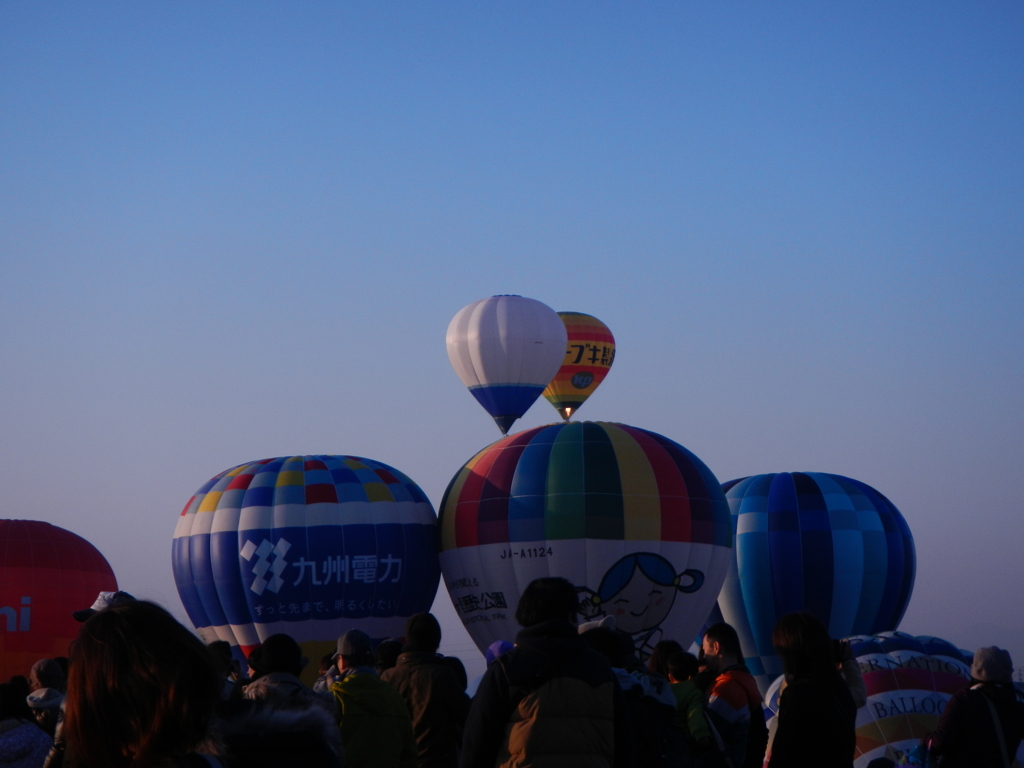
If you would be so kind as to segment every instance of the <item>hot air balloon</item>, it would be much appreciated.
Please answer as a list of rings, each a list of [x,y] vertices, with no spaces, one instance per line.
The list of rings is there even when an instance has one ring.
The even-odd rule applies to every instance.
[[[442,572],[454,605],[474,642],[482,651],[496,640],[513,640],[519,628],[513,617],[522,591],[535,577],[562,576],[578,587],[583,619],[614,616],[618,628],[632,634],[639,655],[646,657],[660,638],[685,639],[692,637],[711,609],[731,560],[731,531],[727,505],[713,473],[687,449],[656,433],[621,424],[574,422],[533,428],[505,438],[480,451],[457,472],[445,494],[440,513]]]
[[[903,516],[887,498],[866,484],[843,476],[821,473],[781,473],[752,476],[723,484],[736,536],[734,560],[717,603],[724,620],[736,628],[747,665],[763,693],[783,670],[770,641],[775,622],[786,613],[806,610],[824,623],[832,638],[894,630],[903,616],[913,588],[916,561],[913,539]]]
[[[309,455],[266,459],[242,464],[218,474],[199,489],[183,509],[175,531],[172,552],[174,578],[187,614],[204,641],[225,640],[245,653],[271,635],[284,631],[301,643],[308,658],[318,658],[332,648],[339,633],[357,627],[376,639],[402,635],[406,617],[430,609],[440,579],[436,548],[436,517],[430,501],[413,481],[389,465],[356,456]]]
[[[459,378],[494,419],[504,435],[514,422],[525,413],[559,370],[566,350],[566,328],[557,314],[542,302],[520,296],[502,295],[473,302],[459,311],[448,326],[446,341],[449,359]]]
[[[930,636],[914,636],[901,632],[883,632],[873,635],[862,635],[849,638],[852,653],[857,661],[867,689],[867,704],[857,710],[855,768],[865,768],[874,758],[885,757],[900,765],[914,760],[910,753],[926,735],[934,731],[949,699],[969,683],[971,659],[946,640]],[[779,677],[771,686],[765,698],[765,706],[773,715],[777,714],[779,693],[783,678]]]
[[[597,388],[605,378],[614,360],[615,354],[615,343],[613,335],[606,325],[593,316],[576,312],[558,312],[567,330],[567,349],[560,368],[554,378],[543,392],[544,396],[560,414],[564,420],[568,419]]]
[[[101,591],[118,591],[117,583],[112,569],[101,553],[89,542],[73,533],[45,522],[21,520],[0,520],[0,661],[0,679],[6,680],[15,675],[27,675],[33,663],[42,658],[69,655],[69,645],[77,636],[80,625],[72,616],[72,612],[90,607]]]

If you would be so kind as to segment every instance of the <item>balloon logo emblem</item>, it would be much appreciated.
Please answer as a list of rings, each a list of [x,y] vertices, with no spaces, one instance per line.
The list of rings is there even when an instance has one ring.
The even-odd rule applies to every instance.
[[[578,389],[585,389],[590,386],[594,379],[594,375],[589,372],[581,372],[574,375],[571,380],[573,386]]]

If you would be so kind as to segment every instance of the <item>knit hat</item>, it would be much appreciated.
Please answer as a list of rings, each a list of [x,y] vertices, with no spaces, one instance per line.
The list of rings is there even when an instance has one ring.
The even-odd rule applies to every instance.
[[[133,596],[128,593],[120,591],[114,592],[109,592],[101,591],[91,607],[72,612],[72,616],[79,622],[84,622],[97,613],[113,605],[121,603],[136,600]]]
[[[30,673],[30,681],[33,677],[37,685],[42,688],[47,688],[60,689],[65,687],[65,678],[63,670],[55,660],[48,658],[37,660],[32,666]]]
[[[276,634],[267,638],[262,645],[251,651],[248,657],[248,665],[260,675],[282,672],[298,676],[309,661],[302,654],[301,649],[296,641],[287,634]]]
[[[372,644],[368,635],[360,630],[356,629],[352,629],[345,632],[338,637],[337,644],[337,650],[333,658],[341,656],[351,657],[362,656],[368,654],[372,654]]]
[[[972,678],[981,682],[1000,683],[1012,682],[1013,667],[1010,655],[1007,650],[993,646],[980,648],[975,652],[971,670]]]
[[[514,648],[514,644],[508,641],[498,640],[489,645],[485,652],[486,662],[488,666],[494,662],[498,658]]]
[[[441,639],[441,628],[436,618],[431,613],[418,613],[409,617],[406,622],[405,628],[406,650],[433,652],[439,647]]]
[[[51,688],[41,688],[29,694],[27,698],[27,704],[32,709],[47,709],[60,707],[65,697],[58,691]]]

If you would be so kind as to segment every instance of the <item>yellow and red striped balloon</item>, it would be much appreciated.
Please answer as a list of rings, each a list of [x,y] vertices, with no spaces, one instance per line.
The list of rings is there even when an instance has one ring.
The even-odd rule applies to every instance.
[[[567,330],[567,349],[561,368],[543,392],[544,397],[554,406],[564,420],[568,420],[599,386],[609,371],[615,356],[615,341],[611,332],[605,324],[593,316],[577,312],[558,312]]]

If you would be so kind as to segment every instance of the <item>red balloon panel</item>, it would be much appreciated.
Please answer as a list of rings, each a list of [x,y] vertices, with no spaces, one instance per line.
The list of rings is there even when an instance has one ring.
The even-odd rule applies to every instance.
[[[71,616],[72,612],[90,606],[100,591],[117,591],[117,584],[112,569],[100,552],[86,540],[70,532],[45,522],[17,520],[0,520],[0,681],[15,675],[28,675],[31,665],[40,658],[68,655],[68,646],[77,635],[80,624]]]

